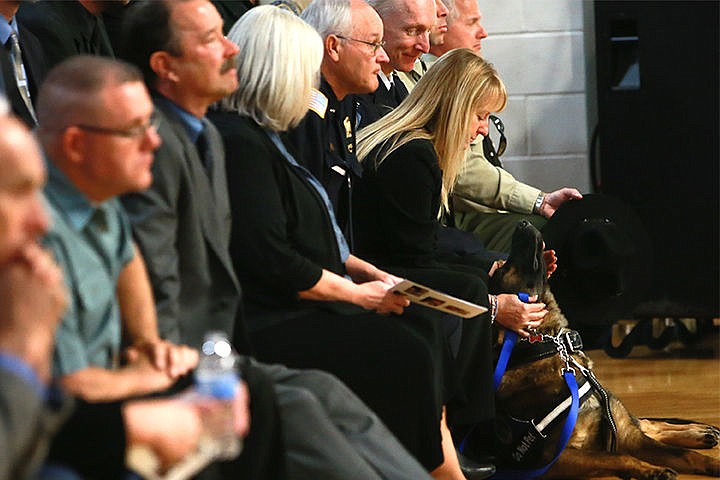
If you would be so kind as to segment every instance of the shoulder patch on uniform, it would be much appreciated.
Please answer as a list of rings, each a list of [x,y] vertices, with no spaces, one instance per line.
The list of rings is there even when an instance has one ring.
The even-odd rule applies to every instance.
[[[311,92],[308,108],[319,116],[324,119],[326,111],[328,104],[328,99],[323,93],[318,90],[313,88]]]

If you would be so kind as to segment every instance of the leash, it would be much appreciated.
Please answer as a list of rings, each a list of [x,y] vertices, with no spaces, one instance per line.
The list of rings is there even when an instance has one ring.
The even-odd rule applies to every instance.
[[[515,331],[506,330],[504,334],[504,339],[502,349],[494,373],[494,391],[497,391],[499,385],[506,370],[513,349],[518,339],[518,335]],[[475,427],[473,426],[463,439],[457,448],[462,453],[464,452],[467,441],[474,431]],[[525,303],[529,303],[529,294],[522,292],[517,294],[519,299]]]
[[[512,353],[513,348],[517,342],[518,336],[516,332],[508,330],[505,330],[503,345],[494,373],[494,389],[496,392],[506,370],[508,362]],[[473,426],[463,439],[457,449],[463,454],[468,439],[474,431],[475,427]],[[529,294],[522,292],[518,294],[518,298],[525,303],[528,303],[529,299]]]
[[[559,338],[555,337],[554,340],[557,350],[565,364],[562,374],[571,395],[562,402],[536,425],[532,424],[538,436],[529,431],[517,448],[526,450],[540,437],[545,437],[542,432],[560,415],[570,406],[570,410],[563,426],[558,442],[556,455],[551,461],[542,467],[530,470],[500,470],[492,478],[500,480],[515,480],[535,478],[544,474],[557,460],[565,448],[574,430],[578,415],[580,402],[580,397],[585,395],[589,391],[591,382],[587,382],[583,385],[582,393],[578,388],[574,370],[570,365],[571,360],[575,365],[580,367],[568,352],[566,346]],[[505,372],[513,350],[518,341],[518,334],[513,331],[506,331],[500,355],[494,373],[494,390],[497,391]],[[529,303],[529,294],[522,292],[517,297],[524,303]],[[472,429],[463,440],[459,447],[460,452],[464,451],[466,442],[472,433]]]
[[[518,339],[518,335],[515,331],[505,330],[503,344],[494,373],[494,389],[496,392],[498,388],[506,370],[510,357]],[[517,295],[520,300],[524,303],[529,303],[529,293],[520,292]]]
[[[510,357],[518,339],[518,335],[515,331],[505,331],[503,344],[494,373],[494,390],[497,391],[506,370]]]
[[[542,467],[529,470],[501,470],[493,476],[494,479],[503,480],[515,480],[536,478],[544,474],[557,460],[564,450],[574,430],[578,415],[580,402],[580,395],[575,375],[575,371],[570,364],[571,360],[575,365],[579,366],[571,356],[562,340],[558,337],[553,338],[560,356],[565,363],[562,375],[570,392],[571,396],[559,405],[534,427],[539,436],[545,437],[541,432],[568,407],[568,399],[570,404],[570,410],[563,426],[557,446],[557,453],[551,461]],[[500,383],[518,336],[514,331],[512,337],[504,340],[501,355],[506,349],[506,345],[513,344],[507,348],[508,352],[502,366],[499,359],[494,378],[496,391]],[[520,444],[517,449],[526,448],[538,438],[529,433]],[[529,295],[525,293],[519,293],[518,298],[526,304],[529,300]],[[583,395],[589,390],[590,384],[586,382],[583,386],[584,390]]]

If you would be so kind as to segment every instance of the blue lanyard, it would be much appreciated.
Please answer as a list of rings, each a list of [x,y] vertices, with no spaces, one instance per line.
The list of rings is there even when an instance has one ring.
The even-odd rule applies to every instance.
[[[496,392],[505,372],[511,355],[518,338],[518,334],[514,331],[506,330],[504,336],[504,340],[500,355],[494,373],[494,389]],[[520,300],[525,303],[529,303],[529,294],[522,292],[517,294]]]

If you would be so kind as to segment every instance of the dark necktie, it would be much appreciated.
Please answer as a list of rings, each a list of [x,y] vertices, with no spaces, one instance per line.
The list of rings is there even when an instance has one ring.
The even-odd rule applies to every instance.
[[[393,94],[396,101],[396,106],[400,104],[408,95],[409,93],[406,87],[397,74],[393,72],[392,79],[391,90],[389,91]]]
[[[210,143],[207,125],[204,124],[203,128],[200,133],[196,141],[197,150],[204,168],[209,178],[212,178],[212,168],[213,166],[212,151]]]
[[[94,26],[89,39],[89,43],[87,46],[88,51],[87,53],[95,55],[106,56],[114,58],[114,53],[103,21],[100,17],[96,17]]]
[[[27,109],[36,124],[37,120],[32,102],[29,89],[29,85],[22,59],[22,54],[19,43],[17,34],[13,31],[10,35],[8,42],[10,46],[10,53],[16,84],[21,97],[27,108]]]

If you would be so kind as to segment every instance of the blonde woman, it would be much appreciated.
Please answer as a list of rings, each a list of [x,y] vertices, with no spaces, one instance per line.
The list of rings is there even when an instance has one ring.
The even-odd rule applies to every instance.
[[[370,173],[382,177],[385,168],[397,168],[392,164],[397,161],[425,167],[422,172],[407,171],[403,182],[408,190],[430,207],[428,201],[433,205],[431,218],[437,218],[441,208],[448,211],[449,195],[463,163],[466,149],[478,134],[486,135],[488,131],[488,118],[490,114],[504,109],[507,99],[506,88],[492,66],[469,49],[458,49],[448,53],[437,62],[438,66],[428,71],[417,86],[417,92],[412,94],[399,106],[385,117],[358,132],[358,157]],[[391,247],[401,251],[406,246],[411,248],[416,239],[410,243]],[[428,182],[422,191],[416,190],[422,180]],[[397,185],[399,189],[404,190],[403,185]],[[400,201],[405,195],[398,195]]]
[[[259,359],[300,368],[318,368],[336,374],[362,398],[428,471],[443,465],[441,421],[445,393],[453,386],[446,384],[446,345],[444,335],[433,321],[403,313],[407,300],[388,291],[399,279],[350,254],[322,185],[294,159],[293,146],[284,141],[281,134],[299,123],[307,111],[312,89],[318,85],[323,48],[319,35],[301,20],[278,8],[259,6],[244,15],[229,33],[228,38],[239,46],[237,91],[222,101],[221,112],[210,116],[223,136],[227,155],[228,185],[232,214],[231,254],[243,288],[247,324]],[[394,474],[381,477],[398,479],[427,478],[427,473],[396,470]],[[372,474],[360,468],[348,478],[372,478]],[[392,451],[364,452],[375,457],[392,456]],[[335,478],[330,471],[318,478]],[[379,314],[396,313],[390,317]]]
[[[469,400],[466,409],[477,409],[474,416],[460,415],[457,419],[450,417],[451,426],[470,427],[470,417],[481,423],[492,421],[494,412],[491,377],[491,322],[495,321],[523,336],[529,336],[528,330],[539,325],[546,312],[542,303],[523,304],[515,295],[488,296],[486,283],[494,264],[493,255],[446,253],[437,248],[440,214],[449,208],[449,197],[469,145],[479,134],[487,135],[489,114],[503,110],[507,101],[506,88],[493,67],[470,49],[456,49],[442,56],[423,77],[409,96],[394,111],[359,132],[357,154],[364,167],[363,177],[355,186],[353,202],[357,252],[389,271],[487,306],[490,311],[483,317],[464,321],[461,339],[456,356],[456,368]],[[475,287],[475,295],[469,298],[465,292],[471,286]]]
[[[444,55],[424,76],[407,99],[390,114],[358,132],[358,158],[364,165],[364,176],[355,189],[355,217],[358,251],[379,265],[403,267],[449,267],[471,272],[475,268],[481,270],[480,279],[492,271],[494,260],[492,255],[471,255],[459,256],[439,252],[437,245],[437,231],[441,226],[438,219],[449,207],[449,197],[469,145],[479,134],[487,135],[489,114],[504,110],[507,100],[505,86],[493,66],[469,49],[456,49]],[[521,304],[514,295],[498,296],[497,320],[506,327],[527,337],[527,329],[538,325],[545,313],[543,304]]]

